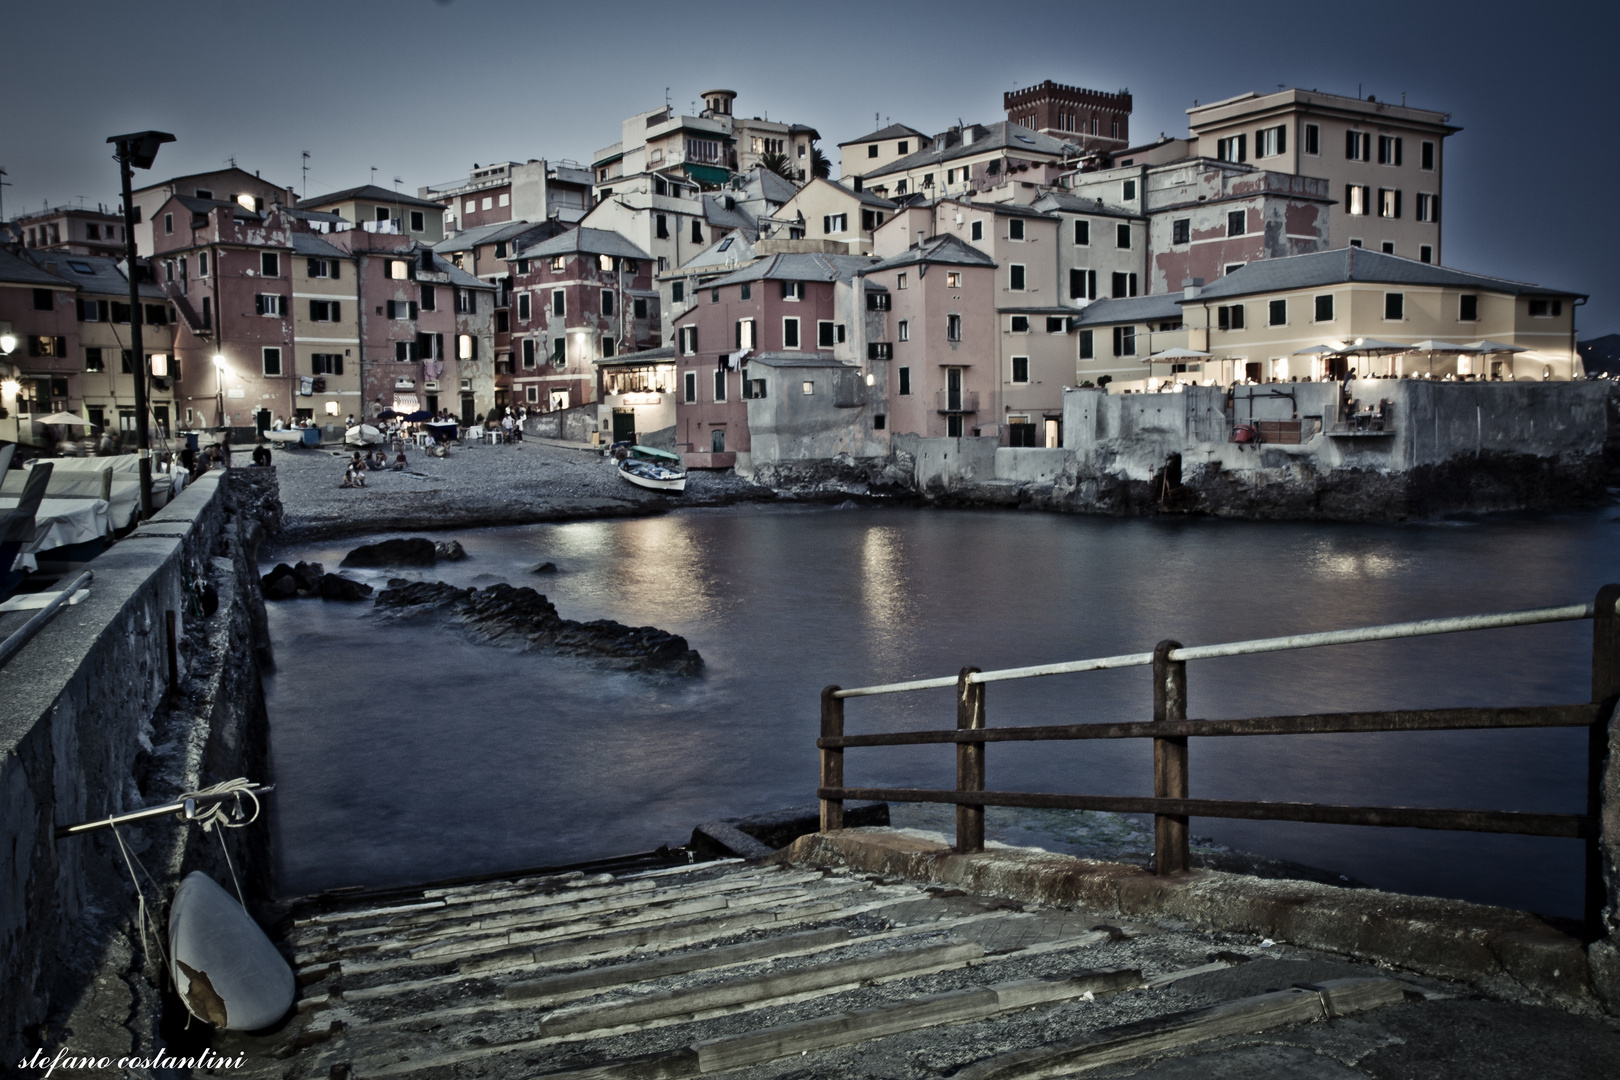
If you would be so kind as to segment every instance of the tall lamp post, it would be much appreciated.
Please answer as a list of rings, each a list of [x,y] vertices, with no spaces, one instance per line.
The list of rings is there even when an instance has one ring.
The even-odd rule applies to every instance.
[[[155,130],[110,137],[106,141],[115,144],[121,174],[127,275],[129,287],[131,350],[136,416],[140,501],[140,515],[143,521],[153,514],[151,485],[152,473],[151,466],[147,385],[148,372],[143,349],[142,321],[134,228],[135,222],[132,200],[132,169],[150,169],[161,144],[175,141],[174,135]]]

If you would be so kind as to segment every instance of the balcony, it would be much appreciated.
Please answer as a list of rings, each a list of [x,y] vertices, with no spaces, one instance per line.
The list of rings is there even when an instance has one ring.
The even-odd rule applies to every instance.
[[[966,391],[954,392],[947,390],[936,391],[936,411],[943,414],[960,413],[976,413],[979,408],[979,395],[977,391]]]

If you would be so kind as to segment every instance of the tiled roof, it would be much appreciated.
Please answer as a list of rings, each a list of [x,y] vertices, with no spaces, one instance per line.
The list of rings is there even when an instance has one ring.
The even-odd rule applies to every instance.
[[[1146,220],[1144,215],[1118,208],[1105,205],[1100,199],[1085,199],[1066,192],[1051,191],[1035,201],[1035,205],[1040,206],[1044,204],[1047,210],[1120,218],[1134,220]]]
[[[913,136],[928,138],[924,133],[908,126],[896,123],[892,123],[884,127],[858,138],[843,141],[837,144],[841,147],[858,143],[866,143]]]
[[[925,263],[990,267],[997,265],[990,256],[969,245],[953,235],[928,238],[920,245],[867,267],[862,273],[869,273]]]
[[[577,227],[512,254],[511,258],[540,258],[577,253],[605,255],[651,261],[651,256],[616,231]]]
[[[442,204],[425,200],[395,192],[376,185],[368,184],[312,198],[301,199],[297,205],[302,208],[313,208],[336,203],[360,200],[385,204],[428,208],[443,211]]]
[[[1073,145],[1006,120],[986,125],[972,125],[965,129],[974,135],[973,142],[963,143],[960,132],[952,131],[941,135],[930,148],[916,152],[863,175],[866,182],[888,175],[902,173],[931,164],[938,164],[997,150],[1008,150],[1041,153],[1056,157],[1076,150]]]
[[[40,267],[4,248],[0,248],[0,282],[31,284],[46,286],[61,286],[69,283],[60,276],[49,273]]]
[[[127,298],[129,284],[123,269],[124,259],[107,256],[64,255],[60,253],[36,252],[29,257],[42,262],[48,260],[56,264],[55,274],[88,293]],[[164,292],[155,282],[147,281],[139,285],[140,295],[156,300],[165,298]]]
[[[847,281],[871,266],[873,261],[870,256],[811,253],[780,253],[760,260],[720,279],[706,283],[705,287],[716,287],[758,280]]]
[[[1203,288],[1198,299],[1224,298],[1351,282],[1464,287],[1517,295],[1529,294],[1567,296],[1583,295],[1527,283],[1466,272],[1361,248],[1348,247],[1321,252],[1258,260],[1249,263]]]
[[[1113,298],[1097,300],[1078,312],[1074,323],[1078,326],[1112,325],[1161,320],[1180,320],[1184,314],[1180,305],[1182,294],[1178,292],[1126,298]]]

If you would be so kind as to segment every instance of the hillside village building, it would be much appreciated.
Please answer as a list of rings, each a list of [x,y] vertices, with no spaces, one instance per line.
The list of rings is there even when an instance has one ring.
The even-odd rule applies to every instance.
[[[554,219],[565,224],[576,224],[591,206],[591,171],[577,162],[532,159],[523,163],[509,161],[480,167],[476,163],[466,179],[418,188],[418,198],[436,202],[445,208],[444,224],[449,233],[514,222],[542,222]]]
[[[125,228],[121,214],[114,214],[99,207],[95,209],[63,206],[17,216],[8,224],[19,246],[27,249],[52,251],[70,254],[121,257],[125,254]]]
[[[134,190],[131,201],[134,211],[137,254],[143,257],[151,256],[155,251],[154,216],[159,206],[173,196],[180,195],[205,201],[215,200],[233,203],[258,213],[278,205],[291,208],[299,203],[292,188],[279,186],[243,169],[232,166],[224,169],[182,176]]]

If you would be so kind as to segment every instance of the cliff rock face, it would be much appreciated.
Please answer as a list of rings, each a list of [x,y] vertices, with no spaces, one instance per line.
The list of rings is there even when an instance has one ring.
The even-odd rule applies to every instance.
[[[386,589],[376,597],[376,609],[393,617],[419,617],[434,614],[463,626],[476,640],[597,658],[619,668],[695,676],[703,669],[702,657],[681,637],[653,627],[629,627],[610,619],[582,623],[561,618],[546,597],[531,588],[500,583],[480,589],[456,587],[443,582],[410,582]]]

